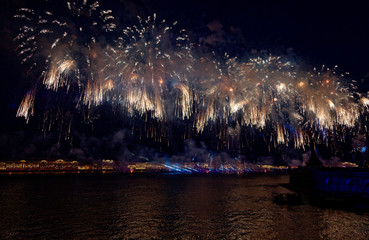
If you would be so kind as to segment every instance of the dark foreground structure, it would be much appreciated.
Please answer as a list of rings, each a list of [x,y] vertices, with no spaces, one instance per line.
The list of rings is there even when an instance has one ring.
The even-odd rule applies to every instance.
[[[342,204],[348,206],[359,205],[362,207],[369,208],[369,169],[365,168],[336,168],[314,167],[308,167],[304,168],[299,168],[291,171],[289,188],[295,191],[299,194],[303,194],[308,195],[311,199],[320,203],[325,203]]]

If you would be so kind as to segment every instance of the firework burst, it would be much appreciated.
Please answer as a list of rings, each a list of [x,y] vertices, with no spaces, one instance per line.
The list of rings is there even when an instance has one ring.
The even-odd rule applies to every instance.
[[[34,10],[22,8],[15,17],[26,24],[22,25],[15,39],[19,43],[18,52],[22,63],[29,65],[29,72],[41,70],[39,81],[25,96],[16,114],[28,119],[33,115],[36,93],[40,87],[53,92],[65,91],[62,96],[73,99],[75,108],[85,108],[89,110],[106,102],[121,109],[121,113],[129,117],[139,116],[148,121],[153,120],[160,123],[171,122],[185,122],[188,126],[186,131],[193,131],[199,135],[216,126],[216,138],[228,141],[220,146],[238,145],[230,143],[245,138],[245,129],[253,128],[263,135],[264,140],[270,145],[292,144],[297,148],[306,146],[315,138],[332,136],[343,140],[345,134],[340,129],[356,127],[360,114],[369,104],[368,98],[356,93],[354,83],[348,83],[346,75],[337,73],[335,68],[331,69],[324,67],[310,71],[279,56],[268,55],[249,59],[245,61],[230,57],[220,58],[216,56],[196,53],[195,44],[191,43],[185,29],[178,28],[177,21],[169,24],[164,20],[158,21],[155,14],[143,20],[139,17],[136,25],[117,30],[111,10],[101,10],[98,2],[66,2],[66,16],[46,11],[36,15]],[[158,136],[158,139],[166,139],[164,127],[149,123],[144,129],[147,135]],[[111,32],[115,33],[109,44],[102,44],[97,40],[98,36],[105,36]],[[184,133],[184,138],[192,134]]]
[[[28,65],[28,72],[36,71],[37,72],[41,70],[41,77],[42,81],[35,83],[34,89],[39,89],[41,84],[47,89],[57,92],[60,88],[64,88],[68,91],[72,85],[78,85],[80,94],[79,99],[83,100],[85,104],[88,103],[90,98],[101,98],[100,92],[91,90],[91,85],[95,86],[99,80],[99,57],[101,46],[96,42],[96,37],[102,34],[113,31],[116,27],[113,22],[114,18],[111,14],[111,10],[100,10],[99,2],[90,2],[85,0],[82,2],[68,2],[62,7],[61,14],[55,14],[50,11],[45,11],[37,13],[33,10],[25,8],[20,9],[15,18],[20,20],[24,24],[19,30],[19,34],[14,38],[18,43],[18,55],[22,58],[21,62]],[[23,116],[28,120],[31,110],[26,109],[33,109],[33,102],[28,101],[29,93],[22,102],[20,109],[24,109],[18,112],[17,116]]]
[[[116,95],[115,99],[119,99],[121,105],[127,108],[130,114],[138,113],[139,115],[143,115],[149,112],[159,120],[166,120],[170,119],[174,116],[182,119],[190,117],[193,103],[192,94],[190,87],[190,75],[192,71],[194,59],[191,52],[190,43],[187,35],[184,29],[180,30],[177,34],[173,33],[177,23],[167,25],[165,19],[158,23],[155,14],[143,21],[138,16],[138,26],[128,27],[123,30],[123,36],[118,39],[115,48],[110,48],[106,53],[110,60],[109,69],[109,73],[113,72],[116,74],[107,76],[110,79],[114,79],[114,86]]]

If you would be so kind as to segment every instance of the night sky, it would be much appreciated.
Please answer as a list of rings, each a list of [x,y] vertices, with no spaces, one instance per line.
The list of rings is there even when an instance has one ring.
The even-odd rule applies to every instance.
[[[252,55],[265,52],[271,54],[288,56],[293,61],[319,67],[324,64],[332,67],[338,64],[338,72],[350,72],[350,78],[356,80],[359,87],[358,91],[364,93],[369,90],[368,76],[369,70],[369,3],[348,1],[329,3],[306,1],[214,1],[198,1],[194,0],[184,1],[152,0],[126,1],[100,1],[101,6],[111,9],[122,27],[130,26],[136,23],[136,14],[146,18],[156,12],[159,19],[166,19],[170,21],[178,21],[178,25],[187,30],[192,42],[199,44],[204,51],[214,51],[219,57],[226,52],[232,57],[247,58]],[[97,159],[108,158],[117,159],[130,158],[134,159],[138,156],[153,156],[162,157],[162,154],[176,155],[184,151],[191,152],[187,155],[199,153],[204,154],[217,151],[210,141],[206,146],[200,142],[209,137],[205,135],[197,137],[195,146],[191,143],[175,143],[169,148],[153,142],[149,139],[138,141],[136,135],[130,133],[126,119],[112,115],[112,110],[106,110],[103,104],[97,111],[100,118],[93,123],[86,123],[81,116],[72,133],[72,138],[66,140],[54,129],[45,133],[41,131],[39,120],[43,113],[36,110],[28,125],[23,118],[16,118],[16,112],[24,95],[32,85],[33,79],[26,74],[26,69],[20,62],[13,39],[17,34],[18,23],[13,17],[19,8],[23,7],[48,9],[61,14],[55,1],[19,1],[4,0],[0,2],[1,52],[1,98],[0,109],[1,113],[0,128],[0,160],[9,160],[51,158],[49,159],[63,158],[91,162]],[[266,150],[262,148],[253,153],[248,152],[250,156]],[[41,96],[39,101],[49,101],[47,96]],[[228,151],[229,155],[236,155],[240,152]],[[109,44],[109,37],[104,40]]]

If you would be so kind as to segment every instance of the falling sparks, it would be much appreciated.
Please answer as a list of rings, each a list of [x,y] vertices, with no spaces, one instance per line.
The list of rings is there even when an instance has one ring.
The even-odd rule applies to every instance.
[[[190,74],[194,60],[189,45],[189,41],[184,31],[181,31],[180,36],[173,40],[171,36],[175,23],[169,26],[167,26],[164,20],[158,23],[157,24],[156,15],[143,20],[138,16],[139,24],[132,27],[128,27],[123,30],[123,36],[118,39],[116,48],[111,48],[106,52],[112,64],[112,70],[115,74],[116,84],[119,88],[116,92],[124,102],[121,105],[128,107],[130,115],[137,112],[141,115],[145,115],[148,111],[152,112],[154,116],[160,120],[165,120],[172,119],[171,114],[182,119],[187,118],[191,115],[191,109],[193,101],[189,85],[189,80]],[[171,41],[176,41],[173,47]],[[170,96],[174,98],[172,103]]]
[[[34,90],[30,90],[25,96],[22,101],[18,109],[16,117],[23,117],[28,121],[31,115],[32,117],[34,113],[34,106],[35,92]]]
[[[369,104],[368,98],[362,96],[359,101],[355,100],[355,91],[347,83],[345,77],[336,73],[336,68],[329,69],[324,66],[319,70],[307,71],[280,56],[271,55],[253,58],[243,61],[227,56],[223,59],[198,54],[185,29],[177,30],[178,22],[169,24],[164,20],[159,21],[156,14],[146,19],[139,17],[136,25],[118,30],[112,10],[100,10],[100,2],[78,1],[67,2],[68,14],[77,18],[86,17],[80,27],[77,23],[54,19],[53,13],[47,10],[38,16],[34,10],[23,8],[14,17],[26,23],[15,38],[19,45],[17,50],[22,63],[30,65],[29,71],[42,66],[42,83],[36,83],[34,89],[43,88],[56,92],[76,86],[78,93],[76,107],[86,106],[89,110],[106,102],[119,107],[129,117],[139,116],[148,119],[153,118],[158,122],[186,121],[198,135],[217,124],[222,126],[217,134],[217,138],[227,138],[227,134],[232,135],[231,139],[240,134],[242,130],[247,127],[270,132],[269,143],[278,145],[291,143],[296,148],[302,148],[310,142],[309,131],[337,131],[338,126],[355,127],[363,107],[367,108]],[[36,89],[27,93],[20,105],[16,116],[28,119],[33,115]],[[119,32],[110,45],[101,46],[96,39],[99,35],[114,31]],[[151,127],[147,135],[155,135],[159,131]],[[88,33],[87,28],[93,32]]]

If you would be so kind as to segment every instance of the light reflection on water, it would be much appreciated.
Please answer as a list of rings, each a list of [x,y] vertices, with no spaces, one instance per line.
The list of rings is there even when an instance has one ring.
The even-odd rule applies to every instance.
[[[0,176],[0,239],[7,239],[167,239],[336,239],[369,239],[369,213],[361,213],[337,209],[323,209],[305,203],[297,206],[283,206],[274,204],[272,200],[274,196],[289,191],[277,184],[288,182],[288,176],[272,176],[268,175],[250,176],[239,176],[205,175],[201,176],[187,175],[34,175],[30,176]]]

